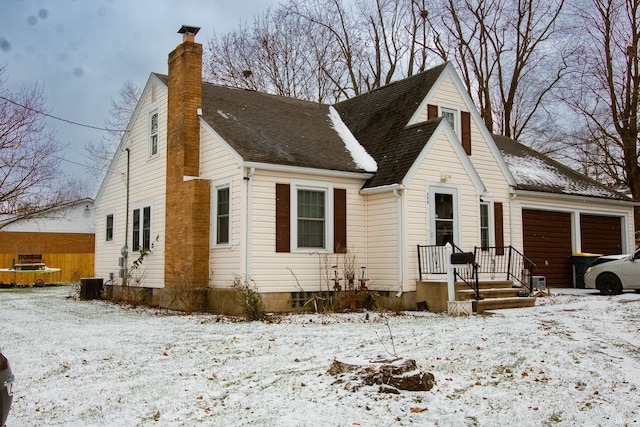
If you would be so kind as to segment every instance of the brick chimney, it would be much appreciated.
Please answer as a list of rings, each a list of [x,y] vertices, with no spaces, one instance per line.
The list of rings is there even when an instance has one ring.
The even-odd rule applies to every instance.
[[[168,56],[168,90],[166,180],[165,278],[165,286],[179,286],[204,287],[208,285],[210,220],[210,187],[208,181],[199,179],[200,127],[198,112],[202,105],[202,45],[194,42],[199,27],[182,26],[178,32],[183,35],[183,41]]]

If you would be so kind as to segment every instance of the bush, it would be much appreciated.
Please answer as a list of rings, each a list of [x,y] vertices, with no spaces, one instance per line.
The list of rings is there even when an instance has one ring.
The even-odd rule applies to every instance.
[[[265,317],[265,313],[262,298],[255,286],[247,282],[243,281],[240,277],[236,277],[233,282],[233,287],[237,294],[238,302],[246,319],[250,321],[263,320]]]

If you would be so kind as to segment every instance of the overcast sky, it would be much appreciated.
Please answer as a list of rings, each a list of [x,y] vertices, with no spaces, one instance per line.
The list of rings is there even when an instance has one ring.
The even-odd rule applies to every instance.
[[[183,24],[202,27],[195,39],[206,47],[207,40],[214,34],[223,34],[236,27],[243,21],[252,22],[255,15],[278,6],[278,0],[0,0],[0,64],[6,65],[4,87],[16,92],[22,86],[43,85],[50,114],[76,122],[101,127],[108,113],[111,99],[116,97],[125,80],[131,80],[136,86],[143,87],[151,72],[167,73],[167,55],[183,38],[176,32]],[[86,171],[75,163],[86,164],[86,154],[83,148],[89,140],[100,141],[103,133],[47,118],[51,126],[55,127],[59,141],[66,146],[64,167],[78,176],[83,176]]]

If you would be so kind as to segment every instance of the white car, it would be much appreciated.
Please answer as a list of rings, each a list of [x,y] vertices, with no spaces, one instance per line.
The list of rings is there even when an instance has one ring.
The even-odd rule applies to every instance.
[[[623,290],[630,289],[640,292],[640,247],[633,254],[621,255],[610,255],[597,258],[591,266],[586,271],[584,277],[585,288],[597,289],[604,295],[619,295]]]

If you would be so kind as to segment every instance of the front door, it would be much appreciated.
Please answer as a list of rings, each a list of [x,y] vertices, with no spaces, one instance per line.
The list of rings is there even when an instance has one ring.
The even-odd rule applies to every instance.
[[[431,244],[438,245],[445,245],[446,243],[459,244],[457,205],[458,204],[457,189],[446,187],[434,186],[430,188],[430,196],[429,200],[430,206],[430,214],[431,222],[429,239]]]

